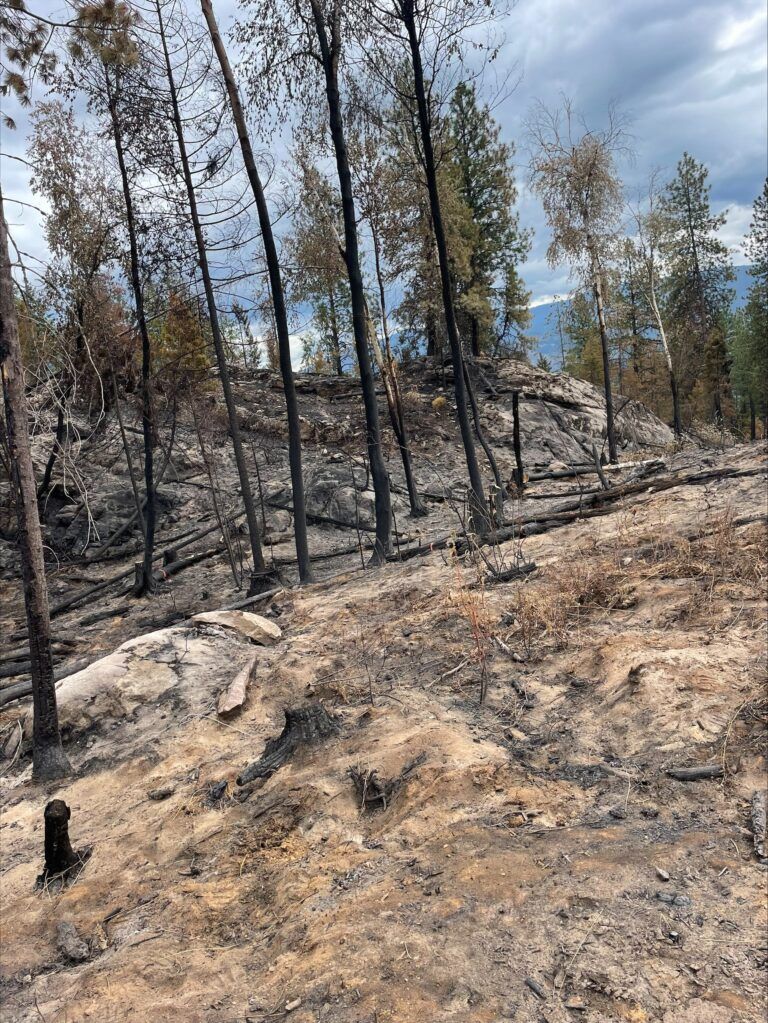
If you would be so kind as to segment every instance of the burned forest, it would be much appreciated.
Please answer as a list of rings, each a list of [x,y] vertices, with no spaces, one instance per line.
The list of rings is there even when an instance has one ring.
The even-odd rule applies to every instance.
[[[766,98],[765,15],[752,0],[704,11],[685,0],[675,10],[520,0],[0,0],[0,1019],[5,1023],[270,1023],[759,1023],[768,1014],[768,690],[768,178],[754,111]]]

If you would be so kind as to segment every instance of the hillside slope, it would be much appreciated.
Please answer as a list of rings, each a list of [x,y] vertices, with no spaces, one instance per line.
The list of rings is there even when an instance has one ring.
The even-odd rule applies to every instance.
[[[336,577],[301,590],[284,590],[255,607],[282,630],[276,645],[256,648],[238,630],[187,619],[129,643],[60,687],[67,745],[78,774],[63,786],[32,785],[26,758],[6,766],[2,784],[3,1019],[11,1023],[95,1019],[215,1022],[288,1019],[293,1023],[417,1023],[423,1020],[714,1023],[765,1018],[765,861],[757,857],[751,812],[765,786],[765,456],[744,448],[679,464],[675,484],[660,490],[662,477],[584,521],[547,520],[559,527],[459,557],[444,548],[371,572],[350,564]],[[319,701],[337,718],[338,733],[295,754],[267,780],[239,787],[237,777],[282,729],[284,711]],[[42,863],[42,811],[54,795],[70,804],[72,844],[93,852],[69,888],[34,889]],[[249,693],[243,710],[223,720],[216,713],[217,697],[255,654]],[[386,805],[363,807],[349,768],[369,782],[407,775]],[[110,653],[139,618],[133,609],[124,619],[100,621],[98,644]],[[669,769],[713,764],[724,776],[689,782],[674,779]],[[535,572],[493,584],[483,554],[498,571],[534,561]],[[7,745],[27,709],[18,703],[1,713]]]

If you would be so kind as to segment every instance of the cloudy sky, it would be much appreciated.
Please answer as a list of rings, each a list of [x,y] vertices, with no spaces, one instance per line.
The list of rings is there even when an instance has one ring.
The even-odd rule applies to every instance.
[[[499,63],[519,80],[516,88],[502,99],[494,114],[502,122],[504,139],[516,142],[521,186],[521,222],[535,230],[534,247],[522,272],[536,304],[569,291],[567,272],[547,267],[544,254],[549,240],[541,209],[525,186],[524,122],[535,99],[554,106],[565,93],[593,127],[603,126],[609,105],[615,102],[629,119],[636,159],[621,167],[630,195],[640,190],[655,166],[668,178],[685,149],[709,167],[714,209],[728,209],[724,240],[733,247],[735,261],[742,259],[737,249],[749,222],[750,207],[766,175],[768,113],[766,95],[766,0],[519,0],[503,21],[505,40]],[[18,132],[2,129],[0,170],[5,196],[34,201],[28,194],[25,167],[8,156],[24,154],[26,122],[10,100],[2,100],[19,122]],[[38,214],[13,204],[6,210],[17,241],[29,251],[42,256]],[[220,0],[215,5],[223,28],[230,26],[236,0]],[[61,13],[60,5],[30,0],[30,7],[48,13]],[[195,16],[199,13],[196,1],[187,0]]]

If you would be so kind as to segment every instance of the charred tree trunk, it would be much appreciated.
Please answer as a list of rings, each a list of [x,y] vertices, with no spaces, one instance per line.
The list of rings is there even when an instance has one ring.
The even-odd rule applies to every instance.
[[[142,534],[146,536],[146,526],[143,511],[143,505],[139,492],[129,443],[127,438],[123,419],[117,382],[113,371],[111,375],[115,406],[115,410],[125,454],[137,514]]]
[[[18,521],[17,545],[20,557],[30,652],[30,669],[33,699],[33,776],[45,780],[67,776],[71,769],[62,747],[58,721],[54,678],[49,605],[34,470],[29,439],[27,410],[14,290],[2,193],[0,190],[0,364],[5,422],[5,434],[10,462],[11,493]]]
[[[145,315],[133,203],[125,158],[122,131],[117,104],[118,98],[112,83],[106,64],[104,68],[109,111],[119,168],[126,211],[126,222],[129,238],[131,281],[138,328],[142,346],[142,429],[144,449],[144,476],[146,496],[143,565],[143,576],[137,583],[135,591],[136,596],[151,592],[155,589],[152,567],[156,521],[156,500],[153,457],[154,435],[153,410],[151,391],[151,344]]]
[[[172,115],[180,157],[192,224],[218,368],[226,405],[230,430],[248,528],[254,569],[251,586],[253,593],[265,583],[269,574],[264,561],[258,524],[230,378],[207,257],[207,247],[198,211],[195,189],[189,162],[172,65],[166,37],[161,5],[158,0],[155,4],[169,90]]]
[[[676,377],[674,372],[671,368],[669,371],[670,387],[673,405],[673,429],[675,437],[679,439],[682,435],[682,427],[680,413],[679,395]]]
[[[749,399],[750,432],[750,441],[754,442],[756,439],[756,412],[754,398],[750,394]]]
[[[341,352],[341,348],[335,299],[333,289],[333,285],[331,281],[328,288],[328,293],[332,347],[331,355],[335,374],[339,376],[344,375]]]
[[[504,525],[504,511],[503,507],[504,489],[502,478],[492,449],[484,433],[470,375],[465,362],[463,368],[465,378],[466,390],[472,411],[476,435],[485,453],[494,478],[496,490],[494,497],[494,505],[496,513],[496,526]]]
[[[38,500],[45,497],[50,493],[52,476],[58,456],[63,450],[63,444],[67,431],[65,405],[70,389],[68,387],[58,407],[56,428],[53,446],[44,471],[43,477],[38,489]]]
[[[515,482],[519,493],[522,493],[525,485],[525,478],[521,447],[520,432],[519,401],[519,391],[514,391],[512,395],[513,419],[513,443],[516,466],[515,477]]]
[[[599,269],[595,264],[593,290],[596,304],[601,342],[603,370],[604,376],[604,388],[606,407],[606,425],[609,454],[609,461],[613,464],[618,463],[618,453],[615,436],[613,398],[612,391],[609,341],[603,300],[602,281]]]
[[[421,517],[426,515],[427,511],[420,499],[413,474],[409,440],[405,423],[401,397],[393,360],[387,325],[385,295],[381,270],[378,237],[375,227],[371,224],[376,274],[379,289],[386,353],[382,352],[367,301],[364,296],[367,329],[371,347],[382,378],[392,427],[400,449],[412,517]],[[339,239],[339,248],[342,259],[346,263],[346,251]]]
[[[430,317],[426,325],[427,345],[426,354],[428,358],[434,358],[436,355],[436,332],[434,324],[431,317]]]
[[[452,356],[457,413],[470,481],[471,506],[475,529],[482,536],[489,531],[489,523],[482,479],[477,459],[467,407],[463,359],[454,306],[446,237],[442,216],[435,160],[418,33],[416,29],[414,0],[401,0],[399,13],[408,34],[426,177],[434,235],[437,249],[446,327]]]
[[[329,125],[336,161],[342,204],[348,277],[350,285],[353,327],[366,420],[368,454],[375,497],[376,538],[372,563],[382,564],[391,552],[391,499],[388,476],[382,452],[380,424],[372,365],[368,347],[363,284],[360,263],[353,188],[343,123],[338,80],[338,65],[341,43],[340,4],[334,6],[330,25],[326,24],[325,14],[319,0],[310,0],[323,69],[329,117]]]
[[[471,316],[470,321],[470,336],[471,352],[473,357],[477,357],[480,355],[479,338],[479,328],[478,321],[476,316]]]
[[[299,574],[302,583],[312,582],[312,576],[307,537],[305,497],[302,470],[301,432],[297,399],[291,359],[289,330],[284,292],[277,251],[266,199],[253,152],[245,118],[233,72],[214,15],[211,0],[201,0],[202,9],[225,82],[228,96],[245,166],[256,204],[268,270],[278,344],[280,368],[286,403],[289,441],[289,459],[291,475],[295,541]]]

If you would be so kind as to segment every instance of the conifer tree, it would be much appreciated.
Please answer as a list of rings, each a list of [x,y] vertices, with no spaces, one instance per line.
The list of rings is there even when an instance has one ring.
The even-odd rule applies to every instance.
[[[488,105],[479,105],[475,83],[460,82],[452,97],[449,116],[450,137],[448,141],[451,162],[455,168],[458,192],[468,211],[473,230],[469,238],[468,271],[466,282],[458,282],[457,314],[461,331],[472,354],[501,347],[500,340],[506,345],[527,326],[529,319],[527,308],[528,296],[515,269],[525,257],[530,247],[529,235],[519,227],[519,219],[513,208],[517,195],[512,166],[513,146],[500,141],[500,125],[495,122]],[[500,337],[494,327],[501,312]]]
[[[752,219],[746,241],[746,254],[750,261],[749,273],[752,278],[745,307],[735,315],[730,334],[731,382],[737,398],[748,412],[750,425],[750,439],[756,439],[756,419],[758,411],[763,420],[763,436],[766,437],[766,421],[768,417],[768,178],[754,203]]]
[[[727,380],[727,355],[724,340],[723,321],[732,297],[730,283],[733,278],[726,247],[717,235],[725,220],[725,213],[714,214],[711,209],[707,168],[686,152],[677,165],[676,175],[668,184],[661,198],[659,209],[666,222],[662,250],[667,266],[667,314],[671,327],[671,345],[677,366],[681,367],[684,375],[679,383],[685,395],[690,396],[702,366],[704,366],[703,382],[712,413],[720,421],[723,414],[723,393]]]

